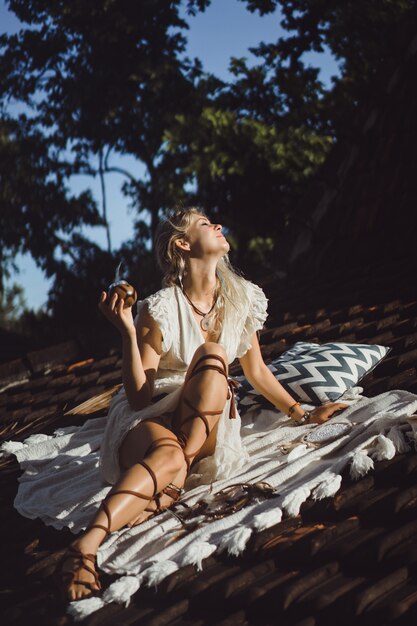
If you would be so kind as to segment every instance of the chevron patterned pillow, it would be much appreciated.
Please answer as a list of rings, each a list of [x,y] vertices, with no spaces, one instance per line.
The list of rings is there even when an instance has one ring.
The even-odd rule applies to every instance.
[[[322,344],[300,341],[295,343],[293,347],[267,365],[285,389],[298,401],[318,405],[328,402],[333,402],[342,396],[344,392],[357,384],[381,362],[393,348],[379,345],[335,342]],[[271,407],[270,403],[254,390],[245,377],[241,376],[236,378],[242,384],[238,392],[238,403],[239,409],[254,403]]]

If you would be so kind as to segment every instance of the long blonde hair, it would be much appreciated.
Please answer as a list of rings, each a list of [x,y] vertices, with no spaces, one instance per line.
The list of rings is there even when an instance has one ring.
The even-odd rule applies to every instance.
[[[175,211],[159,223],[155,235],[155,251],[158,264],[164,275],[162,282],[163,287],[179,286],[182,290],[182,277],[186,268],[185,259],[175,241],[186,237],[194,215],[206,216],[203,210],[194,206]],[[218,324],[217,331],[221,326],[224,319],[229,317],[229,313],[240,314],[247,310],[247,304],[248,298],[246,286],[247,281],[231,264],[227,254],[219,259],[216,268],[218,310],[217,315]]]

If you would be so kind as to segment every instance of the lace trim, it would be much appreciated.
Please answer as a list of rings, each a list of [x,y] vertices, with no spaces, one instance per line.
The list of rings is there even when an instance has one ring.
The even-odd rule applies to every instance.
[[[268,301],[262,289],[257,285],[248,281],[248,290],[251,303],[249,311],[244,327],[236,355],[237,358],[241,358],[251,347],[251,339],[254,332],[262,329],[266,320],[268,315],[267,311]]]
[[[172,296],[170,288],[164,288],[144,299],[140,304],[141,307],[146,303],[148,303],[148,310],[150,315],[159,325],[162,335],[162,350],[164,353],[168,352],[172,344],[172,335],[170,325],[172,325],[173,312],[172,311]]]

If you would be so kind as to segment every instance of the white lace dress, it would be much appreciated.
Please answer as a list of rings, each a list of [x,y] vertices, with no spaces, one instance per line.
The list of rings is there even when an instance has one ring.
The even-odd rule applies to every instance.
[[[131,409],[123,387],[112,400],[108,414],[107,422],[100,450],[100,471],[102,479],[111,484],[115,483],[121,474],[118,457],[120,445],[127,432],[140,422],[148,418],[165,416],[166,424],[170,423],[170,417],[178,403],[187,369],[196,350],[205,340],[197,322],[184,295],[179,287],[175,286],[162,289],[138,303],[137,315],[142,307],[147,301],[149,313],[159,325],[162,333],[162,353],[155,381],[153,399],[162,394],[168,394],[141,410],[135,411]],[[235,470],[242,467],[248,459],[248,455],[242,444],[240,433],[241,420],[237,409],[235,419],[229,419],[231,398],[229,398],[220,417],[214,454],[201,460],[192,467],[192,484],[206,483],[231,476]],[[262,328],[267,316],[267,300],[262,288],[246,280],[250,303],[245,315],[225,319],[218,341],[224,348],[230,365],[236,357],[241,358],[251,346],[251,339],[254,332]]]

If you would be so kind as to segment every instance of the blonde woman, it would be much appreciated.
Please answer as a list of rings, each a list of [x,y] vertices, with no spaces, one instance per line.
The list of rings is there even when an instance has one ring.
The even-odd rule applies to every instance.
[[[137,524],[165,509],[180,497],[186,480],[207,482],[231,476],[249,458],[240,440],[240,419],[234,400],[235,381],[228,376],[229,365],[237,357],[249,382],[281,411],[290,415],[294,421],[324,422],[336,411],[348,405],[331,402],[308,413],[287,393],[266,366],[261,355],[257,334],[267,318],[267,300],[261,288],[245,279],[234,270],[228,260],[229,244],[222,232],[222,225],[211,222],[202,210],[192,207],[175,213],[159,225],[155,242],[158,263],[164,273],[163,288],[139,303],[135,319],[116,294],[110,299],[102,292],[98,308],[121,333],[123,349],[123,387],[112,401],[100,453],[100,470],[102,478],[113,486],[86,531],[72,543],[61,564],[60,572],[66,597],[75,600],[97,594],[101,588],[95,565],[95,557],[101,543],[114,531]]]

